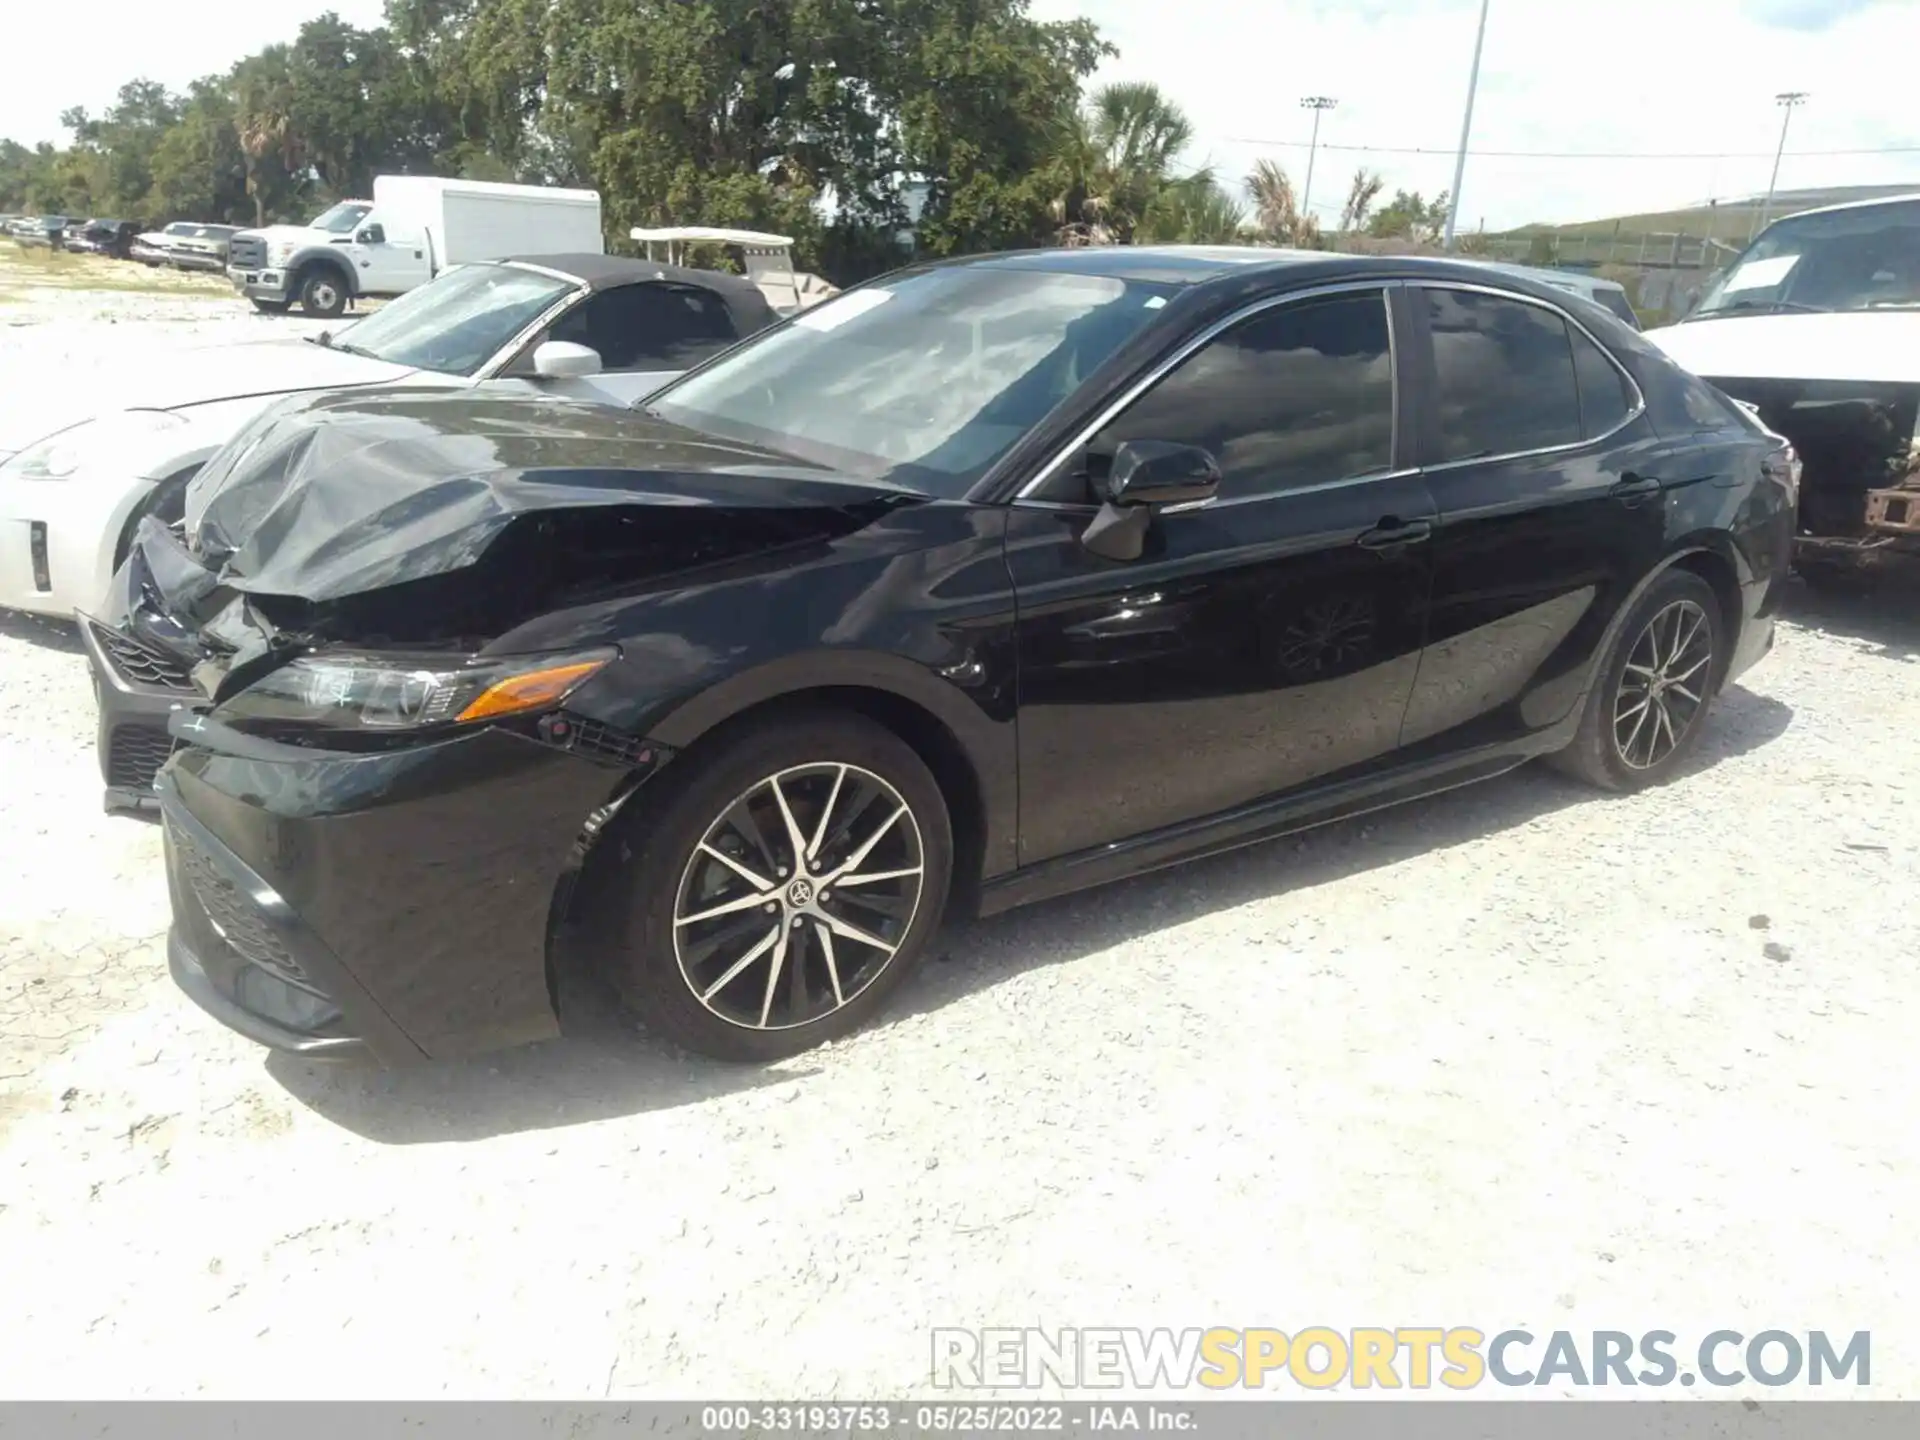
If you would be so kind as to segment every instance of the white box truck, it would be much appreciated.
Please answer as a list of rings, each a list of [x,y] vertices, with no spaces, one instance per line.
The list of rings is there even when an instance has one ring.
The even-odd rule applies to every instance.
[[[604,253],[600,197],[595,191],[414,176],[382,176],[375,179],[372,200],[343,200],[305,225],[274,226],[235,234],[229,247],[228,274],[236,290],[265,312],[280,312],[297,302],[309,316],[336,317],[359,297],[392,297],[427,282],[447,267],[477,261],[543,254]]]

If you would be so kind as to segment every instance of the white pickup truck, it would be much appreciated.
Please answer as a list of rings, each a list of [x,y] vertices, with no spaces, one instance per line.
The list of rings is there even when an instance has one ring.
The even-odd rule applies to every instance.
[[[328,318],[340,315],[359,297],[395,297],[427,282],[449,266],[516,255],[604,253],[600,196],[592,191],[414,176],[381,176],[375,180],[372,200],[343,200],[305,225],[277,225],[232,236],[226,270],[236,290],[264,312],[281,312],[296,302],[309,315]]]

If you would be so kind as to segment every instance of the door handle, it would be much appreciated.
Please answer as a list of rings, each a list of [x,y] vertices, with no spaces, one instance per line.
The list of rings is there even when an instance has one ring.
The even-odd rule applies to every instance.
[[[1625,502],[1630,506],[1637,505],[1639,501],[1660,494],[1662,486],[1656,478],[1632,474],[1628,474],[1609,489],[1609,497]]]
[[[1387,517],[1377,526],[1361,534],[1356,543],[1369,550],[1386,550],[1426,541],[1433,531],[1431,523],[1424,520],[1402,522],[1393,517]]]

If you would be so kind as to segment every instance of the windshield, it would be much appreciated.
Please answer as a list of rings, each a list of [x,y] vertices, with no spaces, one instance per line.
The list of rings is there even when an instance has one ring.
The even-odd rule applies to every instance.
[[[576,287],[572,281],[513,266],[483,263],[448,270],[428,284],[406,293],[344,331],[337,347],[397,364],[466,377],[474,374],[539,316]]]
[[[978,264],[926,271],[849,292],[817,306],[647,401],[646,409],[664,419],[790,454],[860,476],[956,498],[1125,342],[1158,315],[1172,287],[1103,277]]]
[[[1712,287],[1690,319],[1742,311],[1827,311],[1920,307],[1920,200],[1893,205],[1876,205],[1787,218],[1769,227]]]
[[[309,228],[323,230],[339,234],[350,233],[373,208],[369,203],[348,201],[338,203],[310,222]]]

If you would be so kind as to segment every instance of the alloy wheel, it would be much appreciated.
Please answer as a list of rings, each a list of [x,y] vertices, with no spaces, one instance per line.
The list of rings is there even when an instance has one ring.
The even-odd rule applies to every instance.
[[[1713,661],[1713,629],[1703,608],[1693,600],[1681,598],[1663,608],[1646,624],[1630,651],[1616,694],[1613,723],[1614,742],[1622,762],[1632,770],[1650,770],[1671,756],[1704,712]]]
[[[693,849],[676,892],[672,941],[681,976],[702,1007],[731,1024],[758,1030],[789,1029],[823,1020],[855,999],[885,971],[914,923],[924,887],[925,861],[919,822],[896,787],[872,771],[836,761],[788,767],[755,783],[726,806]]]

